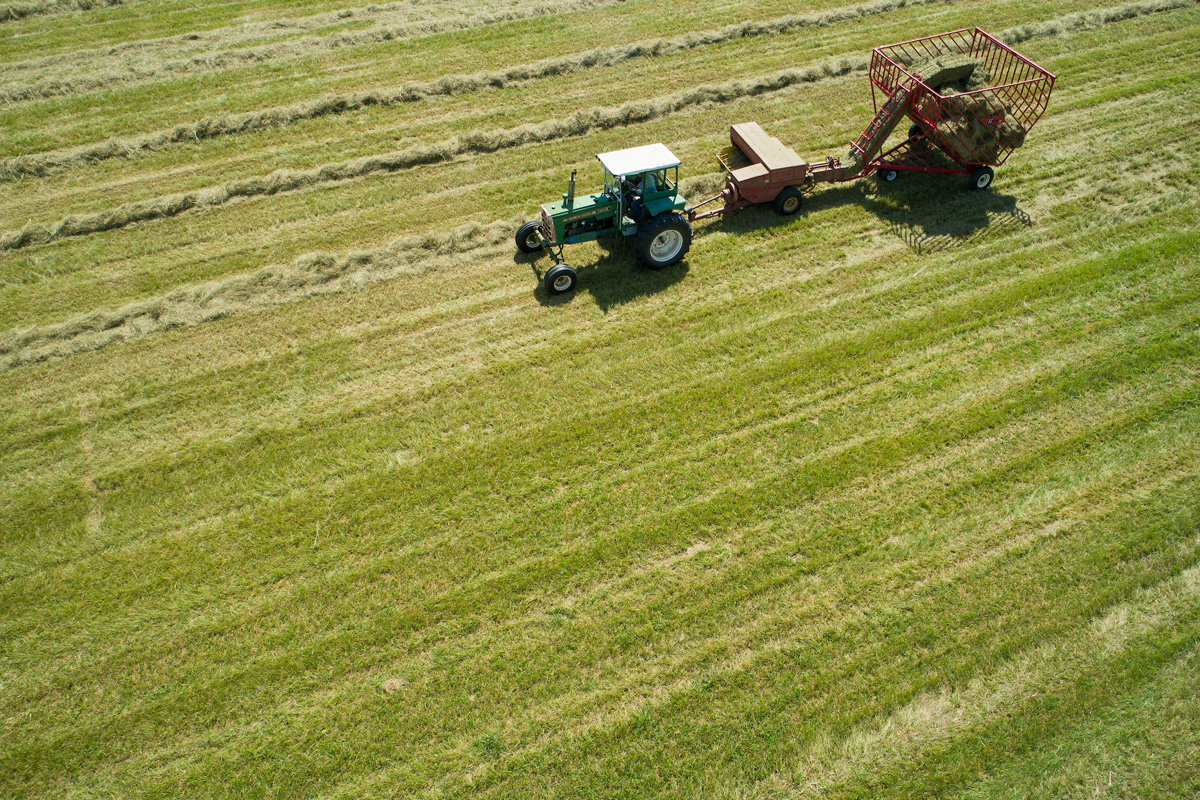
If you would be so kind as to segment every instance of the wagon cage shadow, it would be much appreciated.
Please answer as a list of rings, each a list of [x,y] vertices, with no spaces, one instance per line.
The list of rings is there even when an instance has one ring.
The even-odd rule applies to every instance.
[[[905,185],[881,185],[875,181],[862,181],[844,190],[843,201],[858,203],[884,222],[889,233],[899,238],[917,254],[932,255],[1030,228],[1034,224],[1029,214],[1019,207],[1015,197],[992,190],[976,192],[962,191],[958,181],[947,176],[911,174],[902,176]],[[823,192],[830,204],[838,200],[835,192]],[[819,207],[819,200],[811,207]]]

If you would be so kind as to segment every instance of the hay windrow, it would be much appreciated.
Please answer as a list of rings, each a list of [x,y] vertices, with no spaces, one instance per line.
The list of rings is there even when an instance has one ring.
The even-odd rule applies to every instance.
[[[952,1],[948,0],[884,0],[816,15],[795,15],[762,22],[746,22],[707,32],[694,32],[670,39],[658,39],[590,50],[573,55],[472,74],[442,76],[429,81],[405,83],[401,87],[325,97],[314,101],[217,118],[209,118],[132,138],[117,138],[73,149],[10,157],[0,161],[0,182],[27,176],[41,176],[113,158],[129,157],[175,144],[286,126],[295,122],[372,107],[420,101],[432,96],[459,94],[514,85],[594,68],[610,67],[632,59],[660,56],[743,38],[782,34],[801,29],[830,26],[844,21],[886,13],[904,7]]]
[[[114,311],[97,310],[54,324],[14,330],[0,337],[0,370],[97,349],[175,327],[189,327],[238,313],[293,302],[315,295],[340,292],[405,275],[419,275],[456,264],[453,257],[468,252],[501,254],[511,250],[513,234],[524,218],[483,223],[468,223],[445,232],[398,238],[383,248],[341,254],[313,253],[300,256],[287,266],[273,266],[199,285],[178,288],[166,295],[130,303]],[[690,177],[681,181],[680,191],[692,199],[717,192],[723,184],[724,176],[718,172]]]
[[[301,121],[377,106],[386,106],[419,101],[432,96],[464,93],[507,86],[592,68],[612,66],[633,58],[657,56],[740,38],[780,34],[808,27],[822,27],[850,19],[880,14],[903,7],[951,0],[885,0],[817,15],[786,17],[759,23],[748,22],[713,31],[693,33],[671,39],[652,40],[624,46],[601,48],[560,58],[467,75],[449,75],[425,82],[411,82],[397,88],[323,97],[315,101],[216,118],[208,118],[131,138],[116,138],[76,148],[11,157],[0,160],[0,182],[26,177],[39,177],[113,158],[125,158],[177,144],[281,127]],[[998,37],[1009,44],[1058,35],[1143,15],[1195,5],[1199,0],[1154,0],[1072,15],[1043,23],[1004,30]]]
[[[276,194],[322,184],[442,162],[461,156],[490,153],[509,148],[567,138],[661,118],[697,105],[726,103],[736,99],[779,91],[799,84],[810,83],[867,69],[868,61],[862,58],[831,61],[805,68],[786,70],[772,75],[689,88],[665,97],[627,103],[618,107],[601,107],[577,111],[568,117],[499,130],[471,132],[432,144],[325,165],[304,171],[279,170],[268,175],[245,178],[217,186],[140,201],[96,213],[70,215],[50,226],[31,222],[22,229],[0,235],[0,250],[11,250],[119,228],[135,223],[175,216],[188,210],[219,206],[233,199]]]
[[[124,227],[133,223],[171,217],[189,210],[217,206],[239,197],[248,198],[301,189],[316,185],[447,161],[460,156],[491,153],[503,149],[551,141],[661,118],[694,106],[722,103],[867,70],[868,58],[834,60],[800,69],[785,70],[771,75],[694,87],[663,97],[642,101],[633,101],[617,107],[597,107],[578,111],[566,118],[527,124],[509,129],[470,132],[439,142],[299,171],[279,170],[270,174],[232,181],[223,185],[130,203],[100,212],[70,215],[51,225],[30,222],[23,229],[0,234],[0,252]],[[1034,26],[1005,30],[999,37],[1005,41],[1025,41],[1032,38],[1057,36],[1150,13],[1196,5],[1200,0],[1154,0],[1063,17]],[[329,101],[335,109],[341,104],[337,97]],[[111,146],[120,151],[120,143]]]
[[[298,257],[288,266],[273,266],[199,285],[181,287],[165,295],[133,302],[114,311],[98,310],[59,323],[12,331],[0,338],[0,370],[51,358],[96,350],[118,342],[127,341],[170,328],[188,327],[242,312],[297,301],[313,295],[339,292],[404,275],[418,275],[456,263],[451,257],[468,252],[507,251],[520,219],[458,226],[448,232],[398,238],[386,247],[340,254],[312,253]]]
[[[491,12],[479,12],[432,20],[393,25],[377,25],[365,30],[336,32],[323,37],[311,36],[264,45],[222,50],[141,66],[121,67],[109,70],[93,69],[71,78],[48,78],[31,84],[9,83],[0,88],[0,104],[11,104],[24,101],[66,96],[111,88],[118,85],[166,80],[198,73],[232,69],[260,63],[307,56],[321,52],[407,39],[546,16],[565,14],[620,2],[625,0],[560,0]]]
[[[1108,24],[1127,20],[1150,14],[1187,8],[1199,4],[1200,0],[1150,0],[1146,2],[1135,2],[1107,8],[1070,14],[1042,22],[1007,29],[997,36],[1007,44],[1012,45],[1039,38],[1047,38],[1100,27]]]
[[[427,23],[445,20],[460,5],[448,3],[432,5],[420,0],[396,0],[389,3],[325,11],[307,16],[282,18],[259,21],[244,21],[218,28],[200,29],[154,38],[127,41],[0,64],[0,75],[6,76],[5,81],[37,82],[39,72],[52,70],[61,75],[64,71],[81,72],[107,71],[106,62],[112,62],[123,68],[139,63],[150,64],[167,60],[178,60],[179,50],[194,51],[203,48],[213,52],[255,42],[326,31],[340,25]],[[483,10],[512,5],[502,0],[484,0],[471,3],[469,7],[477,15]],[[34,77],[18,77],[32,72]],[[107,4],[118,5],[121,0]]]
[[[90,10],[94,8],[111,7],[123,4],[123,0],[51,0],[43,2],[34,2],[12,3],[0,5],[0,22],[13,21],[32,16],[56,14]]]

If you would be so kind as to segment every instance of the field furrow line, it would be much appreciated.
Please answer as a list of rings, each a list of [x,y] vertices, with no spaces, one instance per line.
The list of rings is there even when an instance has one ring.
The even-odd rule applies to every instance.
[[[45,79],[33,84],[9,83],[0,88],[0,106],[31,100],[67,96],[134,83],[161,80],[205,72],[230,69],[270,61],[308,56],[320,52],[420,37],[578,11],[623,2],[625,0],[560,0],[556,2],[526,5],[507,10],[469,14],[428,21],[389,26],[378,26],[362,31],[339,32],[323,37],[309,37],[265,45],[197,55],[187,59],[164,62],[158,65],[87,74],[65,79]]]
[[[371,107],[417,102],[431,96],[457,94],[507,86],[588,69],[612,66],[632,59],[661,56],[740,39],[784,34],[808,28],[817,28],[924,4],[945,4],[955,0],[884,0],[814,15],[799,15],[727,26],[721,29],[592,50],[496,70],[458,75],[447,75],[428,81],[407,83],[402,86],[326,97],[313,101],[216,118],[208,118],[131,138],[116,138],[71,149],[19,155],[0,160],[0,181],[10,181],[26,176],[42,176],[114,158],[124,158],[178,144],[286,126],[296,122]],[[1041,37],[1061,35],[1139,16],[1191,6],[1200,0],[1152,0],[1068,15],[1046,23],[1026,25],[1001,32],[1001,38],[1013,44]]]

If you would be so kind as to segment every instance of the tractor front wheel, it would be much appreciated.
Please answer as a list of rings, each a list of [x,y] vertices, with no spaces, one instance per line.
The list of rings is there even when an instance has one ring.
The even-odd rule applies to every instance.
[[[535,221],[531,221],[523,224],[518,228],[515,237],[516,245],[521,252],[526,253],[532,253],[543,249],[544,244],[539,233],[539,223]]]
[[[802,203],[802,194],[800,190],[794,186],[790,186],[785,188],[778,194],[773,202],[774,210],[779,214],[783,216],[792,216],[800,210]]]
[[[558,264],[548,269],[544,276],[544,280],[547,291],[552,295],[559,295],[567,293],[573,290],[577,283],[577,270],[565,264]]]
[[[651,269],[661,269],[677,263],[688,252],[692,239],[692,230],[689,222],[683,214],[672,212],[654,217],[643,225],[635,238],[634,247],[635,256],[639,262]]]
[[[991,184],[993,180],[994,172],[991,167],[985,166],[979,166],[971,174],[968,183],[968,189],[973,190],[983,190],[988,188]]]

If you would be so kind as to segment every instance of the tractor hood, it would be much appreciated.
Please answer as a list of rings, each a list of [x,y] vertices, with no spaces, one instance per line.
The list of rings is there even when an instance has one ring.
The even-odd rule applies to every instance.
[[[572,206],[568,208],[563,200],[543,204],[541,208],[544,214],[557,220],[572,221],[577,217],[581,219],[585,217],[593,215],[598,207],[611,205],[615,207],[616,201],[604,192],[593,194],[577,195]]]

